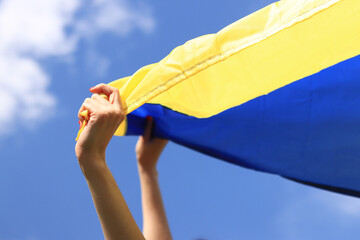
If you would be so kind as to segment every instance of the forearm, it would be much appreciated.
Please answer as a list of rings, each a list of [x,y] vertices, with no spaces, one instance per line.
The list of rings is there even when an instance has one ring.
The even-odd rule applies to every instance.
[[[142,199],[143,213],[143,233],[147,240],[167,240],[172,239],[166,216],[164,207],[158,182],[158,175],[156,169],[145,169],[139,166],[139,174],[140,178]]]
[[[104,159],[100,161],[93,161],[98,163],[97,166],[82,166],[83,171],[87,181],[99,218],[103,231],[106,240],[129,239],[139,240],[144,238],[135,222],[119,189],[116,182],[106,164]]]

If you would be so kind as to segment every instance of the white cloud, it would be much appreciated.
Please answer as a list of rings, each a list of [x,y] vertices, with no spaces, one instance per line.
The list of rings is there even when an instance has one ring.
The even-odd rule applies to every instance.
[[[90,35],[99,31],[110,31],[115,32],[122,35],[128,34],[133,28],[138,28],[146,32],[152,31],[155,25],[155,23],[149,12],[148,7],[144,6],[136,9],[132,9],[126,1],[122,0],[118,1],[114,0],[94,0],[87,10],[89,13],[90,11],[91,18],[87,18],[78,25],[79,29],[82,34],[90,34]]]
[[[288,201],[278,213],[274,220],[274,230],[276,230],[278,234],[278,239],[323,239],[324,237],[318,238],[314,237],[314,229],[330,228],[336,226],[337,229],[357,229],[357,227],[360,222],[360,200],[357,198],[313,188],[304,189],[300,192],[292,197],[289,197]],[[321,233],[321,234],[326,235],[326,233]]]
[[[0,108],[0,135],[7,133],[17,122],[25,122],[32,125],[42,119],[46,119],[56,106],[56,98],[49,92],[48,87],[51,82],[51,77],[42,67],[39,60],[52,56],[63,56],[75,53],[79,39],[93,37],[103,32],[111,32],[123,36],[130,33],[134,29],[138,28],[142,31],[149,32],[154,28],[154,21],[147,7],[132,8],[129,2],[122,0],[118,1],[112,0],[95,0],[91,1],[79,0],[1,0],[0,5]],[[107,67],[107,60],[100,56],[104,72]]]
[[[344,195],[327,192],[320,192],[313,195],[313,197],[314,201],[321,205],[325,206],[330,210],[343,217],[353,218],[357,218],[360,219],[360,199],[357,198]]]
[[[49,94],[46,89],[49,83],[49,78],[42,70],[39,64],[32,59],[16,55],[7,54],[6,58],[0,57],[0,99],[6,98],[5,100],[0,102],[1,109],[5,109],[7,110],[0,113],[0,132],[11,129],[8,128],[9,124],[14,122],[14,117],[18,117],[22,120],[26,121],[30,124],[39,119],[44,115],[46,115],[45,111],[49,111],[55,104],[55,98]]]
[[[65,27],[71,23],[73,13],[78,7],[80,3],[78,0],[53,0],[49,1],[43,0],[34,0],[30,1],[24,0],[2,0],[0,7],[0,48],[2,52],[23,53],[41,55],[56,55],[68,53],[74,49],[75,40],[73,36],[67,36],[65,32]]]

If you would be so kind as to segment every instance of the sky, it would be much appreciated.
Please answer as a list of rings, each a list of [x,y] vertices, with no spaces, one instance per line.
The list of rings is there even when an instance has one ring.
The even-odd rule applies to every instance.
[[[0,0],[0,201],[0,240],[103,239],[101,229],[86,182],[78,165],[74,150],[76,136],[78,128],[77,111],[84,99],[91,95],[87,89],[101,82],[107,83],[119,78],[130,75],[142,66],[161,60],[174,48],[195,37],[216,32],[231,23],[273,2],[269,0],[215,1],[196,0],[169,1],[159,0],[148,1],[130,0]],[[170,142],[161,157],[158,167],[160,183],[170,226],[174,239],[185,240],[206,239],[210,240],[265,239],[308,239],[357,239],[360,232],[360,203],[358,199],[324,191],[289,181],[278,176],[245,169],[198,153]],[[107,162],[121,190],[138,225],[142,225],[140,191],[134,149],[137,137],[114,137],[107,150]]]

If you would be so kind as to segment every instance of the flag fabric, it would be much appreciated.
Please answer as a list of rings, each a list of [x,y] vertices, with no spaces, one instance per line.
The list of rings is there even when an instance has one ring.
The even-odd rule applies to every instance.
[[[164,138],[198,151],[243,167],[276,174],[304,183],[360,197],[360,11],[360,0],[284,0],[270,5],[226,27],[217,33],[203,36],[192,40],[176,48],[160,62],[143,67],[133,75],[110,83],[120,90],[124,110],[127,114],[126,120],[117,130],[116,135],[139,135],[143,132],[146,116],[153,116],[155,122],[154,135]]]

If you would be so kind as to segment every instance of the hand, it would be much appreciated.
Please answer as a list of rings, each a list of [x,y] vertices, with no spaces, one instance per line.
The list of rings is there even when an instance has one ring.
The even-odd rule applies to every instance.
[[[148,117],[147,120],[145,131],[143,136],[140,136],[135,149],[139,168],[140,167],[144,170],[156,170],[156,165],[159,158],[162,152],[168,141],[168,140],[157,138],[151,138],[152,127],[153,125],[153,121],[152,117]]]
[[[76,155],[81,165],[84,164],[90,164],[93,159],[105,159],[105,151],[108,144],[119,125],[124,119],[124,115],[122,111],[120,95],[118,89],[104,84],[100,84],[90,89],[93,94],[91,98],[86,99],[80,108],[78,116],[81,124],[85,118],[88,117],[88,121],[79,137],[75,147]],[[79,114],[85,110],[88,110],[88,116],[83,116]],[[102,93],[108,97],[109,101],[98,95]]]

